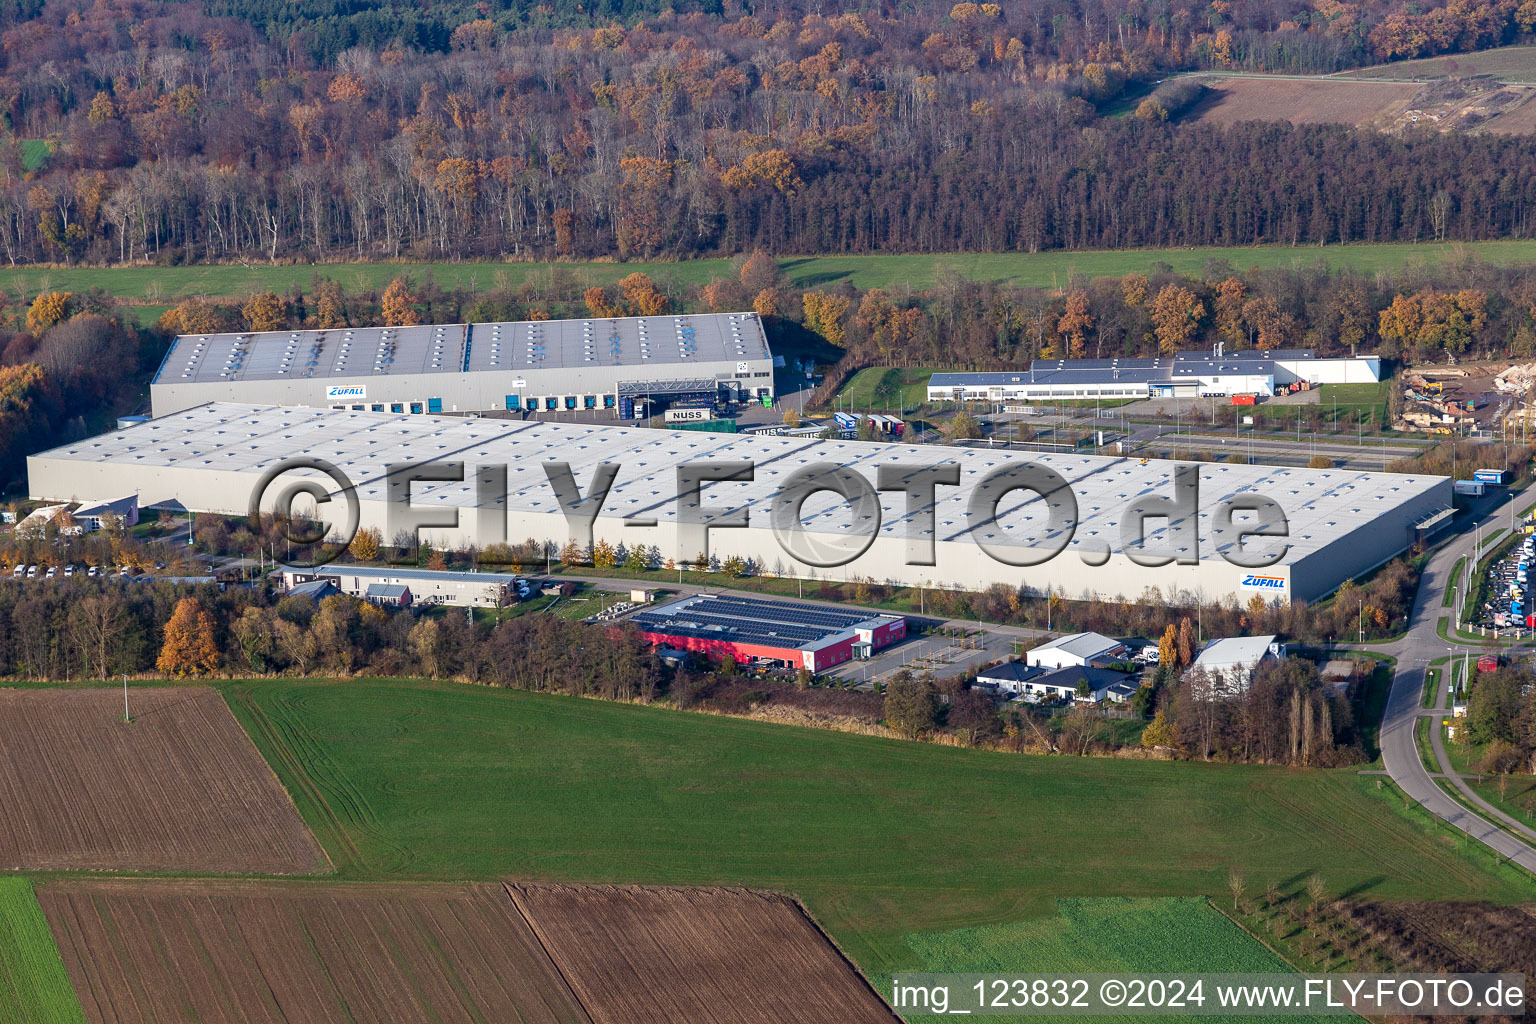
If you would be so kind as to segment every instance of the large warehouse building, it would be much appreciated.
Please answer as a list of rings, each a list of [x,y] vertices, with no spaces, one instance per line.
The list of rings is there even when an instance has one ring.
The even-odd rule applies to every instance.
[[[724,594],[694,596],[628,616],[624,621],[635,625],[646,639],[664,647],[698,652],[718,661],[729,655],[742,664],[767,664],[819,672],[854,659],[868,659],[873,652],[906,637],[906,620],[899,616],[832,610],[824,606]]]
[[[156,418],[209,402],[224,401],[406,414],[425,414],[497,410],[537,412],[611,410],[616,417],[632,418],[637,403],[688,401],[772,402],[774,361],[758,315],[746,312],[693,315],[190,335],[177,336],[151,384],[152,411]]]
[[[1419,525],[1452,507],[1448,477],[1223,464],[1189,464],[1181,469],[1190,484],[1175,494],[1175,462],[948,447],[683,432],[536,421],[398,415],[212,403],[29,457],[30,492],[35,499],[74,500],[138,493],[143,506],[175,502],[192,510],[243,516],[263,472],[294,456],[310,456],[337,466],[355,485],[361,522],[393,537],[386,495],[386,466],[454,459],[464,463],[463,481],[413,484],[412,507],[457,512],[457,526],[426,529],[422,535],[443,546],[532,538],[562,545],[580,531],[568,524],[543,463],[566,463],[582,497],[589,496],[599,464],[615,466],[613,483],[593,525],[593,538],[615,545],[658,547],[663,556],[692,561],[702,546],[704,527],[686,520],[726,507],[746,510],[746,526],[715,525],[707,534],[711,554],[755,560],[760,571],[802,577],[974,589],[1000,583],[1065,594],[1139,599],[1184,592],[1210,599],[1315,599],[1409,547]],[[874,488],[882,468],[907,482],[926,466],[954,473],[959,485],[937,487],[932,503],[919,503],[900,489],[881,490],[854,513],[842,498],[822,492],[798,507],[802,535],[784,544],[795,518],[770,523],[772,501],[797,474],[845,471]],[[1227,498],[1268,498],[1284,515],[1288,536],[1257,545],[1283,556],[1258,572],[1233,564],[1233,537],[1218,525]],[[994,517],[978,497],[983,480],[1033,470],[1044,466],[1064,479],[1071,493],[1055,488],[1048,503],[1026,489],[1002,494]],[[752,462],[753,480],[709,483],[697,501],[679,497],[679,467]],[[1128,552],[1122,529],[1128,521],[1145,530],[1145,550]],[[1164,566],[1141,564],[1161,550],[1181,560]],[[322,518],[339,522],[335,503]]]
[[[1381,378],[1380,358],[1374,355],[1319,359],[1311,349],[1227,352],[1180,352],[1172,357],[1036,360],[1027,371],[934,374],[929,381],[927,394],[929,401],[989,402],[1035,400],[1219,397],[1243,394],[1269,395],[1302,381],[1309,385],[1378,382]]]

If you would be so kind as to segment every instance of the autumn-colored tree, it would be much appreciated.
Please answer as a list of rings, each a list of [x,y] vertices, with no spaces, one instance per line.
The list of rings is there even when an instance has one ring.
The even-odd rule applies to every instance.
[[[615,546],[606,540],[598,540],[593,548],[592,565],[597,568],[610,568],[618,563],[618,559]]]
[[[252,294],[241,310],[247,326],[251,331],[276,331],[287,325],[287,311],[283,301],[274,291],[269,290]]]
[[[779,269],[775,260],[759,248],[755,251],[742,263],[739,273],[739,279],[743,287],[749,295],[776,286],[779,276]]]
[[[793,158],[783,149],[768,149],[748,155],[740,165],[727,169],[722,176],[722,182],[729,189],[740,192],[762,187],[774,189],[783,194],[792,194],[805,185],[799,176]]]
[[[340,284],[330,279],[324,279],[319,283],[314,296],[314,326],[321,329],[333,329],[347,326],[347,321],[342,290]]]
[[[841,347],[846,336],[846,317],[852,301],[846,296],[817,292],[805,292],[802,301],[805,326],[831,344]]]
[[[413,307],[414,299],[410,292],[408,283],[404,277],[395,277],[386,288],[381,299],[381,316],[386,326],[410,326],[420,324],[422,319]]]
[[[40,334],[56,324],[68,318],[72,310],[72,292],[51,291],[39,294],[34,300],[26,316],[27,329],[35,334]]]
[[[1121,291],[1124,302],[1130,307],[1140,307],[1146,303],[1150,293],[1150,283],[1145,275],[1138,273],[1132,273],[1124,276],[1121,280]]]
[[[574,235],[575,215],[573,210],[566,208],[559,208],[554,211],[552,220],[555,234],[556,255],[569,256],[575,252]]]
[[[1186,667],[1192,663],[1194,658],[1194,650],[1196,641],[1194,628],[1189,618],[1186,616],[1181,618],[1179,625],[1176,643],[1177,662],[1179,667]]]
[[[1159,641],[1159,665],[1166,667],[1177,667],[1178,649],[1178,634],[1177,627],[1171,622],[1166,628]]]
[[[1142,746],[1149,749],[1160,747],[1167,748],[1177,746],[1177,735],[1176,726],[1169,720],[1166,710],[1160,709],[1154,715],[1153,719],[1143,731],[1141,741]]]
[[[160,672],[179,678],[191,675],[205,675],[216,670],[220,660],[220,652],[216,642],[214,619],[196,598],[187,597],[180,600],[164,628],[164,641],[155,665]]]
[[[963,409],[955,415],[946,428],[946,432],[950,438],[955,440],[978,439],[983,435],[979,424],[971,413]]]
[[[1215,325],[1222,338],[1234,345],[1239,345],[1245,340],[1244,321],[1243,313],[1247,290],[1243,281],[1235,277],[1229,277],[1217,284],[1214,300]]]
[[[202,298],[188,298],[166,312],[158,321],[161,328],[169,333],[184,334],[210,334],[222,332],[226,326],[224,314],[218,307]]]
[[[1094,326],[1095,320],[1089,310],[1089,298],[1087,293],[1080,289],[1075,289],[1067,297],[1065,312],[1058,321],[1057,330],[1067,341],[1067,355],[1071,358],[1082,358],[1085,354],[1086,332]]]
[[[1307,465],[1309,469],[1331,469],[1335,467],[1335,463],[1333,459],[1325,455],[1314,455],[1309,461]]]
[[[616,238],[621,254],[626,256],[632,253],[652,254],[665,243],[669,235],[670,216],[666,205],[677,163],[650,157],[637,155],[623,158],[620,162],[619,211]]]
[[[792,407],[785,409],[782,419],[783,424],[790,429],[798,428],[801,424],[802,418],[798,410]]]
[[[768,287],[758,292],[753,302],[753,308],[760,318],[776,317],[782,315],[787,299],[781,290],[775,287]]]
[[[585,306],[592,317],[599,318],[619,317],[624,315],[624,311],[610,300],[607,290],[600,286],[591,286],[585,290],[583,297]]]
[[[650,277],[644,273],[634,272],[623,279],[618,283],[630,316],[657,316],[666,314],[669,305],[667,297],[658,290]]]
[[[447,570],[448,566],[446,557],[443,550],[435,549],[431,551],[426,563],[426,568],[430,570],[439,572]]]
[[[1204,306],[1194,292],[1182,285],[1168,284],[1162,288],[1152,302],[1150,313],[1161,352],[1170,355],[1175,353],[1193,337],[1205,312]]]
[[[350,553],[360,561],[367,562],[378,558],[382,540],[380,531],[373,527],[364,527],[357,532],[349,546]]]
[[[1267,351],[1284,347],[1295,329],[1294,318],[1288,313],[1282,310],[1274,298],[1265,296],[1249,300],[1244,306],[1243,314],[1245,322],[1254,334],[1256,347]]]

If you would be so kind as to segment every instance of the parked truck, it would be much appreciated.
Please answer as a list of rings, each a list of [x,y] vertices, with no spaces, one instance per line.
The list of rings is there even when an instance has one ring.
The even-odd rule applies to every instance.
[[[1458,480],[1453,482],[1453,494],[1458,496],[1473,497],[1483,497],[1486,490],[1486,484],[1482,480],[1473,480]]]
[[[1511,475],[1509,471],[1505,469],[1479,468],[1475,471],[1472,479],[1485,484],[1501,486],[1506,485],[1510,482]]]

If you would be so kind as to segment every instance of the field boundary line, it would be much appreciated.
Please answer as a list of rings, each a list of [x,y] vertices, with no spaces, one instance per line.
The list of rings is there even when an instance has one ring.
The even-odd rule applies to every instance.
[[[780,895],[788,899],[809,925],[821,936],[837,955],[886,1009],[890,1013],[893,1020],[899,1022],[903,1020],[895,1011],[888,1000],[865,974],[861,968],[847,955],[828,929],[822,926],[796,894],[780,893]]]
[[[541,950],[575,1002],[589,1022],[595,1022],[596,1018],[577,992],[571,980],[554,956],[544,935],[518,899],[515,883],[503,881],[502,888],[509,901],[538,943]]]
[[[235,696],[266,738],[276,757],[280,758],[293,772],[295,781],[323,814],[337,838],[338,844],[343,847],[357,866],[364,866],[362,855],[343,826],[339,818],[325,800],[316,782],[304,771],[302,763],[288,748],[258,704],[245,693]],[[317,843],[333,874],[339,869],[316,835]],[[269,762],[268,767],[286,794],[287,788],[273,766]],[[288,794],[290,800],[298,810],[292,794]]]

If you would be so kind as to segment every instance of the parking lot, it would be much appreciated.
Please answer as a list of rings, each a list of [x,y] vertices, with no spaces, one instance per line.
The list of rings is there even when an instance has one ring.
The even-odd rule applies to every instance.
[[[1484,605],[1472,619],[1472,625],[1501,629],[1510,628],[1529,628],[1536,624],[1536,605],[1530,592],[1531,568],[1536,562],[1536,537],[1526,534],[1489,568]]]

